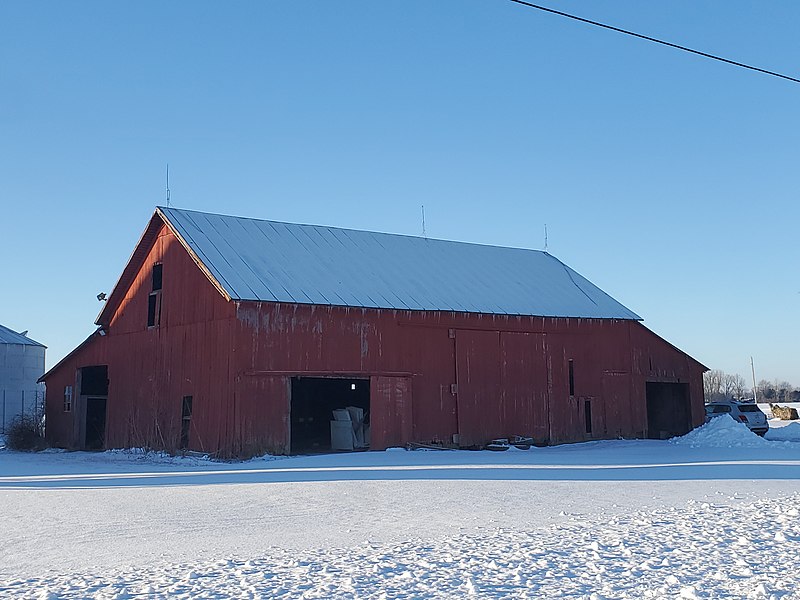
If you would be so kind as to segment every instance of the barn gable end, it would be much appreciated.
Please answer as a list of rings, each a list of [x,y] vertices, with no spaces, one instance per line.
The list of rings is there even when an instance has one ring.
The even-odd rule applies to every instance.
[[[155,214],[97,322],[98,330],[43,377],[49,389],[48,402],[48,436],[57,446],[86,447],[86,423],[89,397],[105,397],[103,445],[107,447],[147,446],[175,449],[180,443],[181,412],[183,399],[199,394],[205,400],[197,406],[199,418],[193,425],[200,448],[216,447],[227,443],[227,406],[232,403],[233,394],[230,333],[235,316],[235,306],[223,297],[168,226]],[[108,388],[102,393],[82,389],[82,374],[91,367],[107,367]],[[62,401],[64,390],[71,386],[75,399],[69,413],[65,413]],[[154,269],[159,264],[160,274],[159,289],[154,289]]]

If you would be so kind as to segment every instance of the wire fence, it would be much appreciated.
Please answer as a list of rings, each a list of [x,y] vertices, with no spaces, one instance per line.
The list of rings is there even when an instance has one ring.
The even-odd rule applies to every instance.
[[[5,434],[14,421],[21,416],[27,416],[33,418],[36,422],[41,422],[44,417],[45,405],[45,394],[43,390],[6,390],[4,389],[0,395],[0,434]]]

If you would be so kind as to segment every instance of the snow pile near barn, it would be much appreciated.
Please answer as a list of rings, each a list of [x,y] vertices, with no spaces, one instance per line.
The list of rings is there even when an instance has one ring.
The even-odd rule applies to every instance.
[[[770,425],[770,429],[765,437],[769,440],[782,441],[800,441],[800,423],[795,422],[778,426],[771,422]]]
[[[701,448],[760,448],[771,445],[770,443],[752,432],[747,426],[736,421],[728,415],[721,415],[681,437],[671,439],[672,444]]]
[[[214,458],[207,454],[193,452],[175,455],[166,452],[144,448],[120,448],[107,450],[103,454],[109,462],[119,463],[137,462],[155,465],[172,465],[182,467],[196,467],[211,466],[230,463],[247,464],[255,464],[267,461],[283,460],[288,458],[287,456],[266,454],[241,461],[237,460],[226,461]]]

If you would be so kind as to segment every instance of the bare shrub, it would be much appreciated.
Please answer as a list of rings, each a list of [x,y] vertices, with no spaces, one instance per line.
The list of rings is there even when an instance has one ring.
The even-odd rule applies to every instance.
[[[6,432],[6,445],[9,449],[21,451],[38,451],[44,449],[46,445],[41,424],[39,420],[29,415],[22,415],[13,420]]]

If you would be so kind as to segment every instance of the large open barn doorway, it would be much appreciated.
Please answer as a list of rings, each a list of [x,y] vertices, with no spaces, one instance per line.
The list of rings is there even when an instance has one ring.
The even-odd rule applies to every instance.
[[[83,445],[86,450],[101,450],[105,448],[106,426],[106,415],[108,391],[108,370],[106,365],[99,366],[88,366],[80,369],[80,395],[85,407],[84,436]]]
[[[646,382],[646,395],[648,426],[648,437],[652,439],[665,439],[685,434],[691,430],[691,414],[689,385],[681,383]]]
[[[365,448],[369,444],[370,379],[315,377],[292,377],[291,384],[290,449],[291,454],[297,454]],[[361,410],[353,410],[347,411],[348,407]]]

